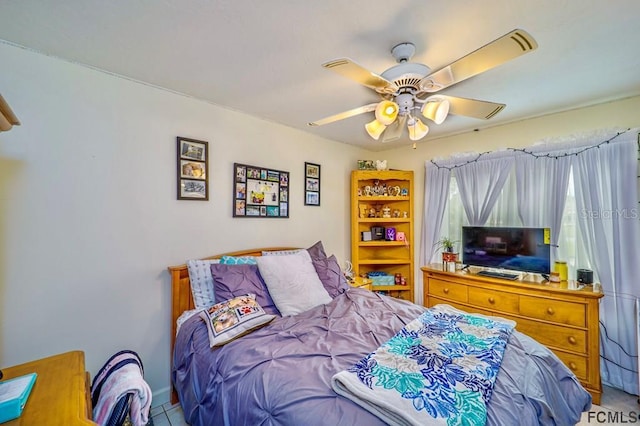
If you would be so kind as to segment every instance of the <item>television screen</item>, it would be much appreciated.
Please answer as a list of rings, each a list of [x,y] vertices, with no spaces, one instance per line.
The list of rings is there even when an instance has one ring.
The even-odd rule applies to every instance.
[[[545,274],[549,274],[551,269],[550,252],[550,235],[549,228],[499,227],[464,226],[462,232],[462,263],[467,265]]]

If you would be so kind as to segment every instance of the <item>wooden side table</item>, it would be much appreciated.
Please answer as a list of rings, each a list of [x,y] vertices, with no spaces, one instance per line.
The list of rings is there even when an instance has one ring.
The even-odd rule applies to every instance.
[[[92,411],[90,393],[90,380],[84,364],[84,353],[80,351],[73,351],[2,369],[5,380],[32,373],[36,373],[37,377],[21,416],[2,425],[2,426],[33,425],[63,426],[76,425],[97,425],[91,421]]]
[[[356,276],[353,280],[348,283],[353,287],[362,288],[367,290],[372,291],[372,280],[367,278]]]

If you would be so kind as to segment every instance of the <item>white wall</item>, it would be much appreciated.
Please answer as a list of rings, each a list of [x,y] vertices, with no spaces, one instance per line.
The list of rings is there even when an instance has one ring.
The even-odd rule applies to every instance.
[[[601,129],[620,128],[637,128],[640,124],[640,95],[622,100],[559,113],[469,133],[418,143],[416,149],[412,149],[410,144],[403,148],[379,153],[378,157],[387,159],[391,167],[415,171],[416,211],[415,231],[418,238],[422,235],[422,214],[424,206],[425,162],[438,157],[447,157],[454,153],[465,152],[483,152],[505,148],[521,148],[530,146],[539,141],[560,138]],[[418,270],[416,278],[416,303],[422,303],[422,272]],[[416,240],[416,265],[421,265],[419,241]]]
[[[8,366],[73,349],[85,350],[87,368],[93,375],[112,353],[125,348],[139,352],[145,365],[145,377],[156,394],[155,402],[166,402],[169,383],[170,282],[166,266],[184,263],[188,259],[244,248],[271,246],[309,246],[319,240],[342,262],[349,256],[349,173],[363,151],[347,145],[336,143],[196,100],[11,46],[0,44],[0,90],[23,124],[0,135],[0,366]],[[290,219],[236,219],[232,217],[233,162],[269,167],[291,172]],[[210,198],[209,202],[176,200],[176,135],[209,141]],[[322,207],[304,207],[303,194],[304,161],[322,164]]]

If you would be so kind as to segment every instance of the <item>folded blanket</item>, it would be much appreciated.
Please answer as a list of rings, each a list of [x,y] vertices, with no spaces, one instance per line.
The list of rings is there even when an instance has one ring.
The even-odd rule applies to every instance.
[[[487,415],[486,406],[490,398],[506,345],[515,323],[508,320],[469,314],[447,305],[437,305],[409,323],[392,338],[353,366],[332,376],[332,386],[335,392],[350,399],[388,423],[397,425],[452,424],[485,425]]]
[[[140,364],[134,362],[122,365],[105,377],[100,390],[100,394],[93,411],[94,421],[100,425],[105,424],[109,419],[113,410],[120,398],[128,394],[132,394],[130,409],[130,419],[134,426],[142,426],[148,423],[150,409],[152,398],[152,393],[150,388],[143,378]]]

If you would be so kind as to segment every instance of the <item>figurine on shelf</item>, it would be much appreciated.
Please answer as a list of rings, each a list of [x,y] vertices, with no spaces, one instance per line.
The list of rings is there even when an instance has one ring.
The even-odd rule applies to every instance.
[[[401,188],[398,186],[390,186],[388,189],[388,195],[391,196],[399,196],[401,193]]]
[[[362,218],[366,218],[368,214],[369,206],[366,204],[360,204],[359,207],[359,217]]]
[[[376,160],[376,170],[380,171],[384,171],[387,170],[387,160]]]
[[[370,209],[369,207],[369,212],[368,217],[371,218],[375,218],[376,216],[376,209],[372,207]]]
[[[393,217],[396,218],[400,218],[400,210],[398,209],[394,209],[393,212]]]
[[[382,217],[385,218],[391,218],[391,208],[387,206],[386,206],[382,208]]]

